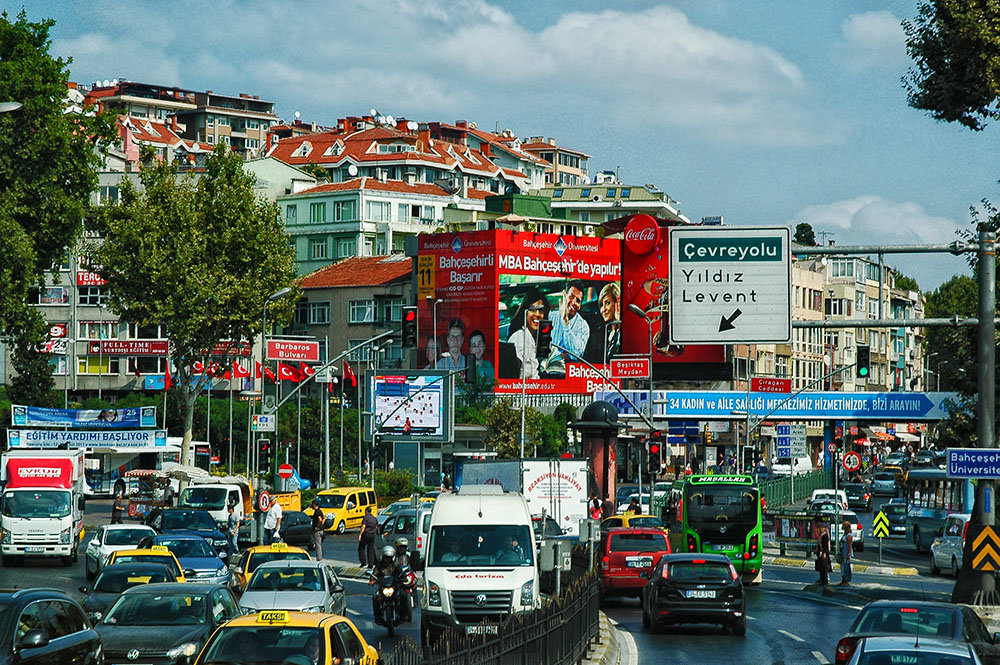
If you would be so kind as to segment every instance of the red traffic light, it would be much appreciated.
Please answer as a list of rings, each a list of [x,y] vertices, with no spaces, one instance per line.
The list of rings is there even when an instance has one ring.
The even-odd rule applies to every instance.
[[[411,322],[416,320],[417,315],[416,311],[409,310],[404,313],[404,321]]]
[[[655,443],[654,443],[650,445],[649,450],[650,454],[655,454],[659,453],[660,449],[659,445]]]

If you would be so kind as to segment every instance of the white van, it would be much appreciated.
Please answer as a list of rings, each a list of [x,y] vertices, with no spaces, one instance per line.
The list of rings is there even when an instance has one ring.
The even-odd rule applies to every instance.
[[[424,645],[432,643],[447,629],[458,629],[470,634],[498,635],[500,624],[513,613],[531,610],[539,606],[539,585],[531,516],[527,502],[520,493],[504,492],[500,485],[463,485],[457,493],[443,493],[436,499],[430,520],[430,530],[424,562],[424,591],[421,595],[421,638]]]
[[[813,491],[810,499],[808,503],[811,505],[819,501],[839,502],[842,511],[849,511],[849,506],[845,490],[823,489],[818,489]]]
[[[794,469],[795,475],[799,475],[811,471],[813,467],[810,457],[798,457],[794,459]],[[776,476],[788,476],[790,464],[772,464],[772,473]]]

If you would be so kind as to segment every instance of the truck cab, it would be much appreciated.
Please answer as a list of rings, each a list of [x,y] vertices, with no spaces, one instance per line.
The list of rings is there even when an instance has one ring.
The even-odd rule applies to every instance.
[[[248,481],[240,477],[213,477],[195,482],[189,485],[181,492],[177,502],[178,507],[208,511],[221,530],[226,531],[228,523],[228,506],[233,504],[235,517],[241,522],[252,513],[252,489]]]
[[[425,645],[434,642],[446,629],[458,630],[468,634],[497,635],[501,624],[513,613],[529,611],[539,606],[539,583],[531,516],[527,502],[521,494],[505,491],[497,485],[466,485],[454,494],[442,494],[435,503],[431,515],[428,547],[424,565],[424,592],[421,598],[421,637]]]

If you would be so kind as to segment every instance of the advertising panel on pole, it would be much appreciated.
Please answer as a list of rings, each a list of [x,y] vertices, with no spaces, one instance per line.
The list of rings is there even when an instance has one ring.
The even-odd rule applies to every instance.
[[[270,339],[267,342],[266,356],[268,360],[289,360],[311,362],[319,362],[319,341]]]
[[[64,446],[69,449],[106,447],[110,448],[135,450],[139,452],[167,447],[167,430],[129,430],[123,431],[89,430],[72,430],[66,431],[8,428],[8,447],[13,448],[27,448],[50,449]]]
[[[66,409],[11,405],[12,425],[19,427],[68,427],[91,428],[139,428],[156,426],[156,407],[152,406],[117,409]]]
[[[126,356],[167,356],[169,345],[168,340],[107,340],[96,340],[88,342],[88,354],[93,355]]]
[[[703,378],[707,377],[722,378],[719,372],[731,372],[726,362],[725,347],[720,345],[676,345],[669,342],[669,285],[672,278],[670,271],[668,226],[648,215],[640,214],[632,217],[623,230],[622,269],[622,353],[640,355],[648,353],[650,328],[645,319],[627,308],[629,304],[634,304],[646,313],[652,323],[655,376],[681,378],[684,370]]]
[[[372,406],[365,435],[370,441],[375,434],[395,442],[447,442],[453,440],[453,377],[442,371],[405,371],[396,370],[370,375],[368,387],[368,404]]]
[[[792,380],[788,378],[755,377],[751,379],[751,392],[791,393],[792,384]]]

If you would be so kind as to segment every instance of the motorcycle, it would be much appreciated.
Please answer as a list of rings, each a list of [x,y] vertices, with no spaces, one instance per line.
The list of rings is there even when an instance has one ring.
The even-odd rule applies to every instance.
[[[403,596],[401,603],[404,615],[403,622],[408,623],[413,619],[413,611],[417,605],[417,579],[415,573],[407,566],[402,567],[401,581],[401,585]]]
[[[386,627],[389,637],[394,635],[395,626],[404,622],[405,612],[401,606],[405,599],[405,593],[401,589],[401,585],[393,575],[376,576],[372,573],[371,578],[376,587],[373,597],[373,618],[375,623]]]

